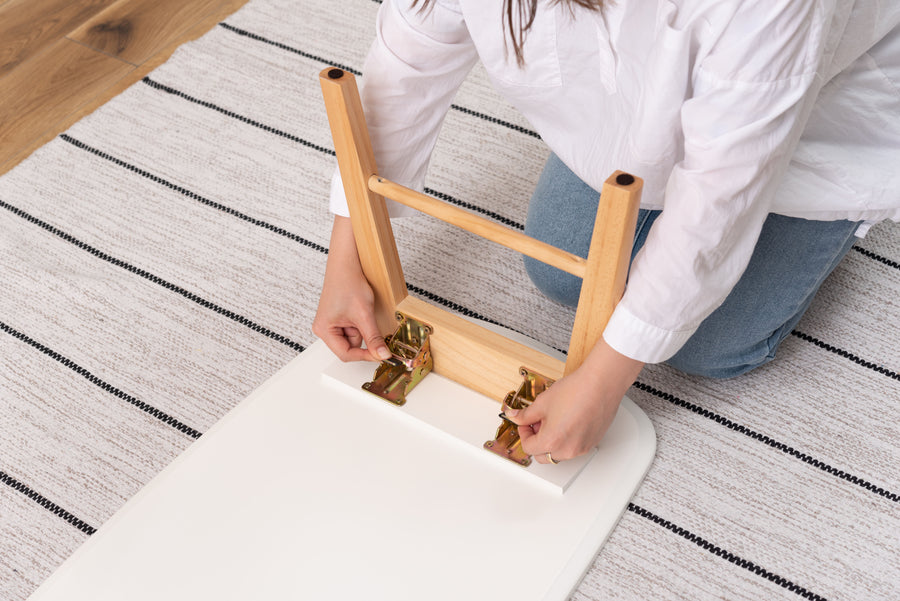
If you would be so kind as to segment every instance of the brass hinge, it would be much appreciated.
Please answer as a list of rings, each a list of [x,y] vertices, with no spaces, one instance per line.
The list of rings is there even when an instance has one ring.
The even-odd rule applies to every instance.
[[[499,415],[503,420],[496,433],[495,438],[484,443],[484,448],[504,458],[526,467],[530,465],[532,459],[522,449],[517,425],[508,419],[504,412]],[[517,409],[525,409],[533,403],[537,396],[556,381],[545,377],[522,366],[520,370],[523,380],[517,389],[509,392],[506,396],[503,403],[504,408]]]
[[[399,406],[405,405],[407,394],[433,369],[433,360],[430,350],[429,336],[433,330],[430,326],[397,311],[396,316],[399,324],[394,334],[385,338],[388,348],[392,354],[392,358],[382,361],[376,370],[372,381],[362,385],[363,389]]]

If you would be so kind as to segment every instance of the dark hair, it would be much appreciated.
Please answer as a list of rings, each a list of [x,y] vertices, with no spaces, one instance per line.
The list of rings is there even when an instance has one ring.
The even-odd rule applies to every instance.
[[[525,37],[535,18],[538,0],[504,0],[504,11],[506,15],[506,31],[509,35],[516,57],[517,63],[520,67],[524,65],[523,46]],[[603,0],[551,0],[555,3],[564,3],[572,10],[576,5],[591,10],[600,10],[603,4]],[[428,10],[434,0],[422,0],[422,6],[420,10]],[[420,0],[413,0],[412,5],[414,7],[419,4]]]

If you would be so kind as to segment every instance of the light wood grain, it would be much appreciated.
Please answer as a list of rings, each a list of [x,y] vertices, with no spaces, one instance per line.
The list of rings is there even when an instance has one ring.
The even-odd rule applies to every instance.
[[[563,362],[430,304],[413,297],[407,297],[397,306],[398,311],[431,325],[434,331],[429,337],[434,363],[435,372],[481,393],[499,402],[503,400],[508,392],[517,388],[521,382],[520,367],[526,367],[554,380],[563,377],[565,367]]]
[[[369,189],[388,198],[521,253],[578,277],[584,277],[587,262],[582,258],[465,210],[428,196],[373,174],[368,181]]]
[[[132,70],[132,66],[105,55],[100,54],[69,40],[61,39],[40,55],[31,60],[35,63],[28,71],[15,70],[3,78],[0,90],[0,150],[23,146],[51,124],[58,122],[75,107],[82,107],[98,95],[98,90],[111,86]],[[65,105],[55,100],[66,96]]]
[[[339,167],[348,204],[353,230],[362,267],[375,295],[375,313],[380,330],[386,335],[396,330],[395,308],[408,294],[384,198],[368,189],[368,180],[377,170],[355,78],[352,74],[336,69],[325,69],[319,75]]]
[[[36,56],[84,22],[117,0],[11,0],[0,5],[0,78],[32,57]]]
[[[216,0],[196,0],[192,2],[181,0],[120,0],[88,20],[67,37],[98,51],[111,55],[136,65],[142,64],[159,51],[173,38],[177,38],[214,9],[220,3]]]
[[[628,174],[618,171],[606,180],[601,193],[587,263],[587,270],[583,280],[566,362],[566,374],[571,373],[582,364],[587,355],[598,341],[624,291],[628,270],[643,182],[640,178],[629,176],[633,179],[632,183],[617,183],[618,176]]]
[[[177,36],[171,35],[167,45],[138,67],[134,68],[123,77],[111,83],[92,79],[95,95],[85,103],[82,98],[69,95],[65,88],[56,88],[54,93],[41,99],[52,111],[46,107],[36,106],[31,108],[32,114],[64,114],[57,121],[38,119],[26,119],[16,113],[16,109],[9,106],[17,99],[6,93],[6,78],[15,75],[21,80],[42,79],[45,65],[37,61],[30,60],[15,69],[5,77],[0,78],[0,115],[7,115],[11,120],[3,120],[9,137],[6,142],[0,135],[0,174],[10,170],[41,146],[72,125],[145,76],[168,59],[179,46],[204,34],[221,21],[245,4],[247,0],[220,0],[214,10],[198,21],[187,31]],[[78,44],[67,40],[71,44]]]

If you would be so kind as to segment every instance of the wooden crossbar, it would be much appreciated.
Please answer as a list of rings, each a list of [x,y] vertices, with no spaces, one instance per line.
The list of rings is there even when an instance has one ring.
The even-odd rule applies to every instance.
[[[533,238],[522,233],[460,208],[408,188],[377,175],[372,175],[367,182],[370,190],[424,213],[550,265],[580,278],[584,278],[587,261],[583,258]]]
[[[518,369],[523,366],[554,380],[577,369],[598,340],[624,291],[643,180],[622,172],[613,173],[603,186],[589,252],[586,260],[477,215],[389,181],[378,174],[354,75],[332,67],[319,75],[362,268],[376,298],[376,319],[385,336],[394,331],[396,310],[432,325],[431,344],[435,371],[499,401],[522,381]],[[566,362],[550,357],[447,311],[408,296],[385,200],[385,196],[582,278],[582,288]]]

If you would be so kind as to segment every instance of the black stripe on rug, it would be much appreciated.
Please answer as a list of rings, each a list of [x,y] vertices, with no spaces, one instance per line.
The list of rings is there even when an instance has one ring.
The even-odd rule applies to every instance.
[[[425,187],[424,192],[446,202],[456,205],[460,207],[480,213],[486,216],[490,217],[496,221],[524,232],[524,225],[497,213],[483,208],[468,202],[461,200],[442,192],[437,191],[429,187]]]
[[[856,355],[842,349],[833,346],[805,333],[795,330],[791,334],[822,349],[843,357],[861,366],[896,380],[900,381],[900,374],[885,367],[863,359]]]
[[[462,315],[514,331],[517,331],[506,326],[495,320],[478,313],[462,305],[419,287],[406,282],[407,289],[412,292],[422,297],[426,298]]]
[[[143,77],[142,82],[154,89],[165,92],[206,108],[220,113],[229,117],[300,144],[313,149],[330,155],[335,157],[335,152],[330,149],[269,126],[228,110],[209,102],[201,100],[176,89],[164,85],[153,80],[148,77]],[[66,134],[60,134],[65,139]]]
[[[900,263],[897,262],[858,246],[853,246],[852,249],[866,257],[881,263],[892,268],[900,270]]]
[[[816,601],[826,601],[825,598],[806,589],[745,559],[739,557],[717,546],[689,531],[633,503],[628,503],[628,510],[648,520],[693,543],[716,556],[747,570],[804,598]]]
[[[0,482],[19,492],[47,510],[61,518],[87,535],[93,535],[97,530],[72,514],[4,472],[0,470]]]
[[[451,104],[450,108],[467,115],[475,117],[480,119],[512,130],[540,140],[541,136],[535,131],[523,127],[500,119],[456,104]]]
[[[896,494],[865,480],[829,465],[786,444],[759,433],[720,415],[641,382],[636,380],[634,387],[715,422],[731,430],[752,438],[814,467],[845,481],[849,482],[894,502],[900,502],[900,495]]]
[[[214,111],[270,133],[298,143],[333,157],[336,155],[335,151],[325,147],[236,113],[218,106],[213,103],[196,98],[184,92],[145,77],[142,81],[154,89],[174,95],[184,100]],[[479,213],[519,230],[524,230],[524,225],[497,213],[470,203],[463,201],[445,193],[429,188],[425,188],[425,192],[445,201]],[[60,134],[63,139],[68,139],[67,134]],[[103,154],[97,156],[109,156]]]
[[[209,309],[250,329],[299,352],[305,350],[302,345],[288,338],[254,322],[245,317],[202,298],[198,295],[146,271],[108,254],[75,238],[71,235],[35,217],[20,209],[0,200],[0,206],[14,214],[98,258],[132,273],[181,296],[205,308]]]
[[[109,161],[132,172],[200,203],[290,239],[314,250],[327,253],[327,249],[321,245],[306,239],[283,228],[245,214],[232,208],[204,197],[183,187],[177,185],[149,172],[88,145],[66,134],[61,134],[60,138],[82,150]]]
[[[362,76],[362,72],[356,69],[298,49],[222,22],[220,26],[229,31],[248,38],[298,55],[320,63],[325,67],[331,66],[340,68],[358,77]],[[541,139],[540,135],[534,131],[501,119],[455,104],[450,104],[451,109],[462,113],[524,134],[537,139]]]
[[[362,74],[359,70],[301,50],[283,43],[272,40],[246,30],[231,25],[225,22],[220,22],[218,25],[226,30],[236,34],[277,48],[323,64],[323,68],[330,66],[342,69],[358,77]]]
[[[48,356],[112,395],[125,401],[160,421],[195,439],[202,435],[199,431],[183,423],[164,412],[142,401],[101,379],[73,361],[32,338],[0,321],[0,329],[10,335]]]

